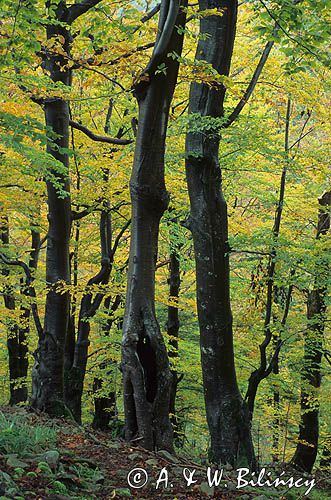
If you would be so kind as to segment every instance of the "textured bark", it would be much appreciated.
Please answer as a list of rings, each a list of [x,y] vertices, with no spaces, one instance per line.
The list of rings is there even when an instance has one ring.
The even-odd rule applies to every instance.
[[[136,83],[134,89],[139,104],[139,118],[134,161],[130,184],[132,207],[132,224],[126,308],[123,329],[122,356],[122,367],[124,383],[125,435],[127,440],[135,439],[139,444],[148,449],[173,449],[172,429],[169,418],[169,405],[171,378],[168,357],[155,312],[155,267],[157,255],[159,223],[162,215],[168,204],[168,195],[166,191],[164,179],[164,158],[166,133],[170,104],[178,75],[178,61],[166,56],[171,52],[182,53],[183,32],[179,34],[175,26],[183,26],[185,22],[185,13],[178,10],[177,0],[163,0],[161,7],[158,37],[151,60],[141,77]],[[160,72],[156,73],[157,67],[163,63],[166,67],[166,74]]]
[[[301,406],[301,417],[297,447],[292,462],[298,468],[310,474],[316,459],[319,439],[319,389],[321,385],[321,365],[323,350],[324,330],[326,318],[326,302],[327,284],[330,271],[326,258],[322,254],[317,262],[314,289],[308,292],[307,307],[307,330],[304,334],[304,355],[302,373]],[[320,208],[317,232],[317,239],[326,234],[330,231],[330,221],[331,191],[325,193],[319,200]]]
[[[43,106],[46,126],[57,135],[47,142],[47,151],[57,162],[58,167],[51,165],[46,177],[49,228],[47,240],[46,263],[46,279],[48,286],[45,308],[44,326],[39,333],[38,346],[34,354],[35,362],[32,372],[32,393],[31,404],[34,408],[45,411],[52,415],[64,415],[67,411],[64,399],[64,355],[70,315],[70,303],[69,292],[61,293],[61,287],[70,283],[70,271],[69,248],[72,217],[69,184],[69,159],[68,155],[69,139],[69,109],[68,102],[60,98],[53,97],[44,99],[32,99]],[[62,46],[62,50],[57,53],[44,46],[42,54],[44,69],[54,83],[61,83],[67,86],[71,85],[72,71],[68,64],[72,39],[69,26],[80,16],[96,5],[101,0],[86,0],[67,6],[66,0],[60,0],[51,10],[46,0],[46,11],[52,13],[46,28],[47,41],[57,40]]]
[[[222,192],[222,178],[218,158],[220,130],[216,128],[208,133],[188,132],[186,143],[186,172],[190,199],[191,211],[188,224],[193,236],[196,263],[197,297],[204,392],[207,418],[211,439],[210,455],[213,461],[235,465],[244,461],[254,468],[255,462],[248,411],[238,389],[235,369],[233,345],[232,316],[230,302],[228,228],[227,213],[227,205]],[[223,9],[223,16],[209,16],[200,20],[200,33],[210,35],[199,40],[196,56],[197,60],[206,60],[222,75],[228,75],[229,71],[235,35],[237,12],[237,2],[232,0],[216,2],[212,0],[199,0],[200,10],[211,9],[217,7]],[[189,112],[212,118],[222,117],[225,89],[222,85],[208,86],[203,84],[191,83]]]

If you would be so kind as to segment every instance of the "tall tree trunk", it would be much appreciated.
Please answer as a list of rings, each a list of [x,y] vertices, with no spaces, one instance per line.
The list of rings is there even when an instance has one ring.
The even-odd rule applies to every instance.
[[[64,167],[58,170],[52,169],[47,180],[48,219],[49,225],[47,242],[46,263],[46,280],[49,286],[46,299],[44,326],[35,355],[36,363],[34,369],[34,376],[32,400],[32,406],[55,415],[64,415],[63,384],[63,371],[65,339],[68,326],[69,314],[69,293],[60,293],[61,283],[70,284],[69,248],[71,221],[71,209],[69,187],[69,163],[67,151],[69,144],[69,110],[67,102],[59,98],[55,98],[44,101],[45,125],[59,136],[47,144],[47,152]],[[53,82],[60,82],[68,86],[71,84],[71,71],[64,68],[66,64],[66,57],[44,50],[44,69],[48,71]],[[47,29],[47,40],[51,40],[55,37],[61,36],[63,41],[63,50],[66,55],[70,54],[71,36],[67,29],[57,24],[48,24]],[[61,21],[66,8],[64,1],[60,1],[55,11],[55,20]],[[62,192],[59,192],[59,185]]]
[[[49,228],[47,241],[46,264],[46,279],[48,286],[45,308],[44,328],[40,335],[37,349],[35,353],[35,364],[33,370],[33,390],[31,403],[34,408],[46,411],[52,415],[62,415],[66,413],[64,398],[64,353],[70,313],[70,300],[68,292],[62,293],[61,286],[70,284],[70,273],[69,250],[71,223],[71,206],[69,184],[69,159],[68,155],[69,139],[69,109],[68,102],[60,98],[56,97],[42,100],[46,126],[55,133],[56,137],[48,141],[47,151],[58,163],[58,167],[51,167],[46,177]],[[48,73],[53,83],[61,83],[67,86],[71,86],[72,72],[68,63],[72,39],[69,26],[78,18],[101,0],[86,0],[72,4],[68,7],[65,0],[60,0],[51,10],[47,0],[46,5],[47,11],[52,13],[48,20],[46,31],[47,41],[57,40],[61,45],[61,52],[43,47],[43,67]]]
[[[302,374],[301,403],[301,420],[297,447],[292,462],[295,466],[304,471],[310,473],[316,460],[319,437],[319,389],[321,385],[321,363],[323,351],[323,341],[326,316],[326,303],[327,283],[330,272],[326,256],[320,255],[316,267],[316,271],[314,287],[308,294],[307,303],[307,329],[304,335],[304,353]],[[327,234],[330,229],[331,192],[329,191],[323,194],[319,201],[320,207],[317,231],[317,240]]]
[[[266,303],[264,321],[264,338],[259,346],[260,354],[260,366],[252,372],[250,376],[246,396],[250,417],[253,418],[254,407],[258,389],[261,382],[268,377],[278,362],[278,357],[281,346],[281,334],[276,342],[273,354],[269,363],[267,357],[267,349],[273,338],[272,331],[272,318],[275,287],[275,279],[277,252],[276,244],[279,237],[283,211],[285,196],[286,179],[289,161],[289,147],[290,120],[292,103],[290,98],[288,98],[285,122],[285,138],[284,142],[285,162],[283,167],[280,181],[279,196],[274,218],[274,223],[272,233],[272,241],[269,258],[267,272],[267,282]],[[292,286],[290,286],[281,324],[283,330],[286,323],[292,291]]]
[[[210,455],[214,462],[234,464],[244,461],[254,468],[255,460],[248,412],[238,388],[235,369],[233,343],[232,316],[230,302],[229,257],[227,205],[222,192],[222,179],[218,156],[220,137],[220,130],[216,127],[212,132],[206,133],[188,132],[186,143],[186,171],[191,209],[188,226],[192,232],[194,244],[196,265],[198,319],[199,317],[201,355],[204,391],[207,418],[211,439]],[[201,37],[197,46],[196,59],[208,61],[220,75],[228,75],[233,49],[235,35],[237,14],[237,0],[222,0],[217,5],[223,12],[223,16],[210,16],[200,19],[200,31]],[[223,85],[210,86],[205,84],[191,83],[189,113],[212,118],[222,117],[225,89]],[[199,0],[200,10],[215,8],[214,0]]]
[[[132,207],[132,225],[126,307],[123,329],[122,356],[122,365],[124,385],[124,399],[126,440],[137,439],[137,443],[148,449],[173,449],[173,438],[169,415],[171,376],[168,357],[155,312],[155,266],[157,257],[159,225],[160,219],[168,204],[168,195],[165,188],[164,171],[164,159],[166,132],[170,105],[176,83],[179,65],[177,59],[173,59],[167,54],[176,52],[179,56],[182,50],[183,34],[176,28],[185,24],[185,12],[179,9],[179,0],[162,0],[158,36],[151,60],[134,88],[139,107],[139,118],[134,161],[130,184]],[[163,64],[166,68],[165,72],[156,70]],[[186,0],[180,6],[186,7]]]

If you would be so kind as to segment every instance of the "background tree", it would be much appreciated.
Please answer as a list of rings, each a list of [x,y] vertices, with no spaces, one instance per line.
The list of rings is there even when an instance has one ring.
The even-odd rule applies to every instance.
[[[325,249],[321,248],[319,252],[313,289],[308,292],[307,303],[307,330],[304,335],[304,355],[302,373],[301,404],[301,415],[300,428],[297,447],[292,462],[300,469],[310,473],[316,460],[319,438],[319,397],[318,392],[321,385],[321,362],[323,354],[324,333],[326,317],[326,302],[327,284],[329,280],[330,270],[328,259],[325,255]],[[319,199],[319,211],[316,237],[318,241],[329,233],[330,227],[331,192],[327,190]]]

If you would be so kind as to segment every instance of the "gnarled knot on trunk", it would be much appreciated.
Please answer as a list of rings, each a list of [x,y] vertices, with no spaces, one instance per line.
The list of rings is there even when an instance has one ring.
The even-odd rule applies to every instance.
[[[141,204],[141,205],[150,210],[154,213],[158,213],[162,215],[168,207],[170,198],[169,194],[164,187],[147,185],[138,185],[132,182],[130,184],[130,190],[132,201],[135,200]]]

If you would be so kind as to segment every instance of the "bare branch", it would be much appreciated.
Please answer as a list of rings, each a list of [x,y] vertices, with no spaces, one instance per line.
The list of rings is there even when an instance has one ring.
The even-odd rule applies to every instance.
[[[86,135],[91,139],[95,141],[100,142],[111,144],[120,145],[127,145],[132,143],[133,141],[129,139],[125,139],[113,138],[106,136],[97,135],[89,129],[81,124],[72,120],[69,120],[69,122],[70,126],[82,132]]]
[[[161,4],[159,3],[152,9],[143,16],[140,20],[140,21],[142,24],[146,22],[152,18],[156,14],[159,12]],[[141,27],[140,24],[138,27],[134,28],[131,33],[132,34],[136,33]]]
[[[112,257],[113,258],[119,244],[121,238],[131,223],[131,218],[124,226],[120,231],[117,236],[114,243],[111,253]]]
[[[272,48],[274,44],[274,40],[267,42],[253,75],[251,80],[243,96],[238,103],[233,111],[227,119],[222,128],[228,128],[237,118],[244,107],[248,101],[254,90],[260,76],[268,58]],[[274,34],[276,30],[275,27]]]
[[[63,20],[69,24],[71,24],[79,17],[98,4],[102,0],[83,0],[81,1],[76,3],[70,6],[67,11],[65,15]]]
[[[148,49],[154,47],[155,43],[156,42],[151,42],[144,45],[140,46],[139,46],[126,53],[121,55],[114,59],[106,62],[103,64],[110,65],[114,65],[121,61],[123,59],[128,58],[134,54]]]
[[[245,253],[249,254],[258,255],[270,256],[270,252],[257,251],[249,250],[238,250],[232,249],[231,248],[230,253]]]
[[[32,274],[27,264],[22,261],[17,259],[13,260],[9,259],[0,251],[0,260],[7,265],[11,265],[18,266],[22,268],[26,276],[26,282],[28,289],[28,293],[32,298],[36,298],[36,293],[32,283],[34,279]],[[37,332],[40,337],[43,333],[43,329],[40,320],[36,303],[32,302],[31,309],[33,316]]]

